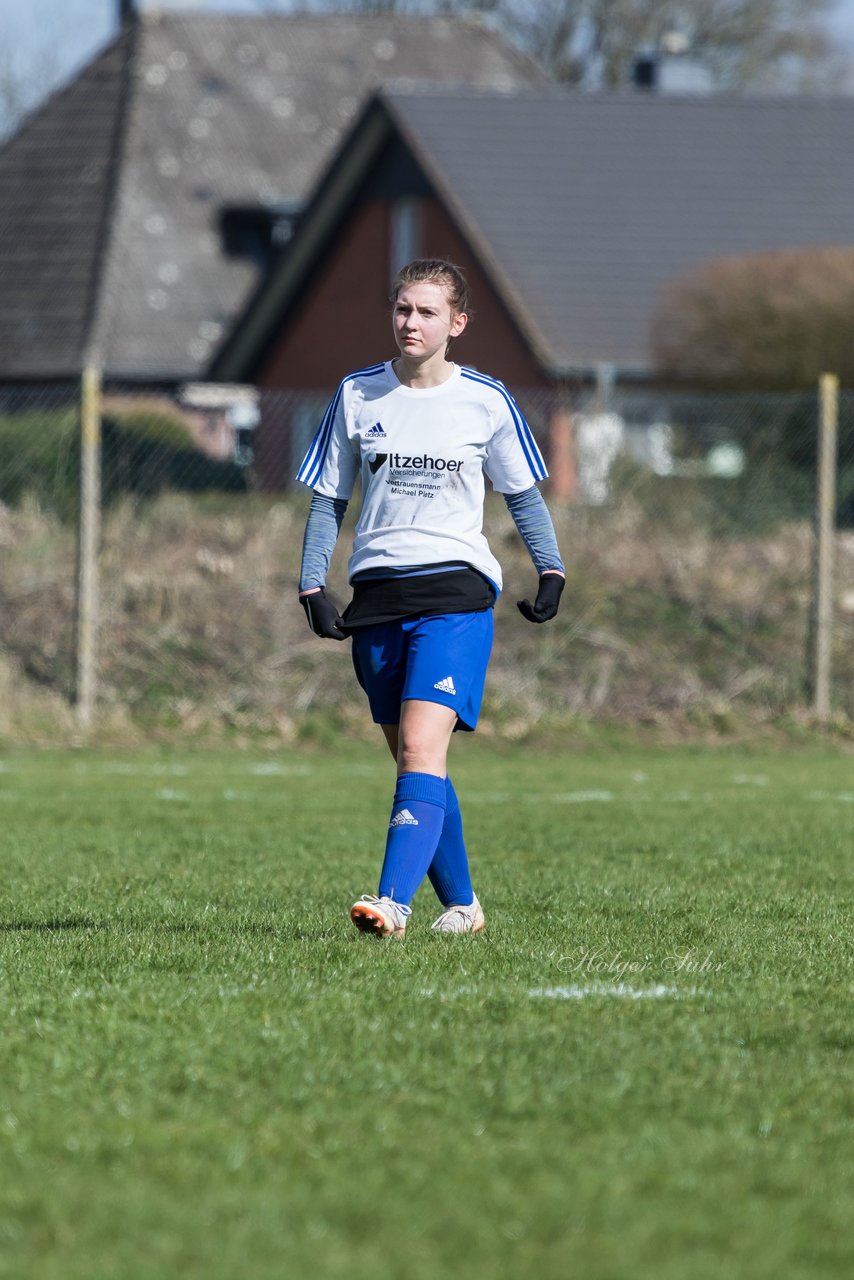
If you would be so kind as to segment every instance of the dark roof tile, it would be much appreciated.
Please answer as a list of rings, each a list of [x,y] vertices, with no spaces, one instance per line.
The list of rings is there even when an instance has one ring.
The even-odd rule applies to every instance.
[[[131,37],[126,33],[40,112],[30,119],[0,153],[0,371],[8,376],[73,376],[79,371],[97,284],[105,210],[108,206],[123,87]]]
[[[367,93],[385,80],[403,78],[506,87],[545,80],[542,72],[478,23],[435,19],[148,13],[29,121],[0,154],[0,377],[49,376],[76,372],[89,339],[96,341],[108,374],[132,378],[179,379],[195,376],[205,367],[222,326],[228,326],[257,280],[256,266],[223,256],[216,217],[224,204],[301,202]],[[120,128],[120,161],[113,172],[110,161]],[[64,279],[61,315],[55,290]]]
[[[406,95],[386,94],[388,106],[460,217],[479,235],[509,297],[552,368],[588,368],[601,362],[642,370],[648,366],[649,318],[666,280],[708,258],[800,246],[854,243],[854,98],[743,97],[730,95],[676,98],[634,93],[598,95],[524,89],[511,96],[426,90]]]

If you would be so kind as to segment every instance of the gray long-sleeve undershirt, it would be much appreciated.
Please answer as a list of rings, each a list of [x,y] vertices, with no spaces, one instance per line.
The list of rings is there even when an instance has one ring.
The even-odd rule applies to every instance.
[[[324,585],[333,551],[348,504],[346,499],[327,497],[314,491],[305,528],[299,586],[299,590],[304,591]],[[503,495],[509,512],[539,574],[553,569],[564,573],[564,566],[559,553],[553,523],[544,499],[536,484],[521,492]],[[414,572],[419,566],[409,566]]]

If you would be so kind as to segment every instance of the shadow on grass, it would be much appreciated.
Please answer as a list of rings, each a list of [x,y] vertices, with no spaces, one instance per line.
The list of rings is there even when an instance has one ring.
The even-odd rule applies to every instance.
[[[67,917],[44,920],[24,920],[0,921],[0,933],[31,932],[63,932],[81,930],[102,930],[109,927],[105,922],[97,921],[87,917]]]
[[[99,921],[86,917],[66,917],[43,920],[22,919],[0,922],[0,934],[29,933],[61,933],[79,931],[102,931],[111,929],[126,933],[146,933],[153,932],[178,936],[235,936],[246,935],[282,940],[309,942],[320,942],[340,940],[340,930],[325,928],[308,929],[304,928],[289,929],[286,925],[276,925],[257,922],[242,922],[238,925],[209,922],[167,922],[154,918],[146,920]]]

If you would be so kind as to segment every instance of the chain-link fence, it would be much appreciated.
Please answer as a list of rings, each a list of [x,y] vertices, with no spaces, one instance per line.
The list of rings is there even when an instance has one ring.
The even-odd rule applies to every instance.
[[[131,734],[163,730],[289,737],[367,721],[343,647],[321,642],[309,633],[295,600],[306,495],[291,480],[329,395],[325,388],[312,394],[202,385],[166,390],[104,387],[89,410],[100,433],[89,515],[95,522],[95,575],[88,588],[80,561],[81,389],[75,384],[0,389],[0,736],[25,732],[24,724],[69,722],[81,675],[81,582],[88,597],[98,723]],[[520,733],[545,718],[601,716],[718,725],[789,714],[812,705],[816,563],[815,514],[819,405],[817,394],[720,396],[617,391],[573,394],[513,389],[544,451],[552,474],[550,500],[569,575],[564,607],[554,625],[534,632],[516,613],[512,602],[533,589],[533,570],[499,496],[487,499],[486,532],[506,571],[484,725]],[[828,636],[831,711],[844,717],[854,715],[854,393],[839,398],[832,607]],[[346,527],[331,570],[330,591],[346,597]]]

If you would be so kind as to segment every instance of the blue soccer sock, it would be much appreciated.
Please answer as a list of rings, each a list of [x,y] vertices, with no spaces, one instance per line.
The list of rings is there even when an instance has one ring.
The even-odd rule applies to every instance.
[[[445,779],[434,775],[411,772],[398,776],[379,887],[379,896],[387,896],[402,904],[409,905],[431,864],[442,831],[445,813],[446,793]]]
[[[445,818],[436,852],[427,873],[435,891],[443,906],[458,905],[471,905],[474,897],[464,839],[461,814],[457,797],[449,775],[445,780],[446,792]]]

